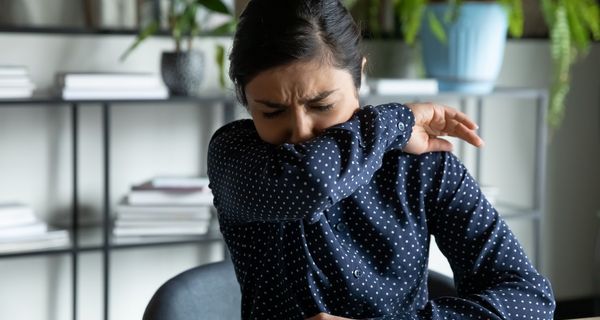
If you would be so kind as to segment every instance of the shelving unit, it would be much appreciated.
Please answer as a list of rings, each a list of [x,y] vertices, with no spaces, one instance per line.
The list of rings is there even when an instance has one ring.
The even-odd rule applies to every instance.
[[[71,244],[67,247],[51,249],[0,254],[0,259],[30,256],[53,255],[70,255],[72,266],[72,318],[77,319],[77,281],[79,254],[86,252],[101,252],[103,263],[103,305],[104,319],[108,319],[109,304],[110,254],[113,250],[148,247],[218,242],[223,241],[217,226],[214,222],[208,234],[200,236],[161,238],[151,238],[141,241],[117,241],[111,237],[110,219],[113,201],[110,197],[110,168],[109,164],[111,140],[110,112],[112,104],[166,103],[172,105],[191,103],[202,105],[218,103],[223,106],[225,123],[234,120],[235,102],[232,96],[218,95],[195,97],[171,97],[165,100],[98,100],[70,101],[45,93],[39,93],[29,99],[18,99],[0,100],[0,108],[18,105],[26,106],[30,105],[69,106],[72,128],[72,141],[73,181],[70,234]],[[544,215],[546,156],[547,133],[546,126],[547,91],[542,89],[499,89],[488,95],[463,95],[456,93],[444,93],[428,96],[402,95],[371,95],[360,97],[363,103],[375,98],[401,102],[449,99],[458,99],[462,110],[466,109],[468,102],[474,101],[476,106],[476,121],[481,124],[485,110],[484,100],[491,97],[522,98],[532,100],[532,104],[536,109],[536,136],[535,165],[533,193],[533,206],[529,208],[520,208],[513,205],[500,203],[496,206],[504,219],[532,219],[534,229],[534,250],[533,259],[536,267],[540,269],[541,222]],[[80,109],[89,105],[101,106],[100,122],[103,141],[102,145],[103,185],[102,199],[103,203],[103,225],[93,228],[79,228],[78,162],[77,153],[79,142],[78,136],[79,124],[78,117]],[[482,174],[482,155],[485,151],[478,148],[476,155],[474,176],[479,180]]]
[[[103,269],[103,305],[104,319],[108,319],[109,309],[109,303],[110,255],[111,251],[132,248],[151,247],[171,245],[209,243],[223,240],[214,220],[207,234],[198,236],[194,236],[161,238],[155,237],[137,241],[121,241],[111,236],[111,216],[110,181],[110,168],[109,164],[110,154],[110,112],[112,104],[166,103],[170,104],[185,103],[191,103],[202,105],[219,103],[223,106],[225,122],[232,121],[235,107],[233,96],[220,95],[189,97],[171,97],[167,99],[158,100],[65,100],[47,93],[40,92],[28,99],[8,99],[0,100],[0,108],[18,105],[25,106],[37,105],[58,106],[68,105],[70,110],[72,129],[71,133],[72,141],[73,180],[72,201],[71,210],[70,245],[60,248],[44,249],[20,252],[0,253],[0,259],[30,256],[67,254],[71,255],[72,271],[72,318],[77,320],[77,290],[78,258],[80,253],[96,251],[102,252]],[[102,110],[100,119],[103,142],[102,148],[103,180],[103,221],[101,227],[82,229],[79,226],[78,211],[79,206],[78,185],[78,152],[79,143],[78,136],[79,122],[79,109],[89,105],[100,105]],[[83,241],[83,239],[101,238],[100,244],[91,244],[95,241]]]

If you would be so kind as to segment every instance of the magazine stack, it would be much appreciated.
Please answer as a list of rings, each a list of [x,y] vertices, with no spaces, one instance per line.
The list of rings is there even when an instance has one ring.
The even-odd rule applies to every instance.
[[[169,98],[168,90],[159,75],[148,73],[61,73],[57,75],[57,84],[62,98],[66,100],[155,100]]]
[[[208,178],[168,178],[156,178],[141,184],[133,186],[125,201],[117,207],[113,231],[113,235],[117,237],[182,236],[205,235],[209,230],[213,197],[208,185]]]
[[[30,78],[27,67],[21,66],[4,66],[0,65],[0,99],[11,99],[30,98],[33,94],[35,86]]]
[[[64,230],[53,230],[44,222],[39,220],[30,206],[18,203],[0,203],[0,253],[5,253],[35,250],[42,250],[69,246],[69,238],[68,231]]]

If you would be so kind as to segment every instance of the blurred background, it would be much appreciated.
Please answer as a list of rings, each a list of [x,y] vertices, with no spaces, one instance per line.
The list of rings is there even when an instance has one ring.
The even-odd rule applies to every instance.
[[[163,282],[186,269],[225,258],[226,254],[204,184],[207,144],[213,132],[230,120],[250,117],[235,101],[230,80],[223,78],[236,20],[246,1],[223,1],[226,10],[198,6],[191,16],[185,0],[0,0],[0,237],[0,319],[140,319],[151,296]],[[489,90],[453,82],[445,69],[436,72],[425,59],[444,60],[442,56],[429,57],[424,36],[434,23],[423,16],[416,41],[409,43],[399,1],[358,1],[345,2],[364,31],[368,70],[361,98],[364,104],[389,102],[436,101],[461,109],[478,121],[486,144],[482,151],[453,140],[457,152],[511,227],[535,265],[549,278],[559,303],[556,319],[600,315],[600,46],[592,30],[585,35],[589,43],[581,44],[575,35],[567,44],[559,42],[560,1],[548,12],[544,12],[536,0],[522,0],[524,25],[518,36],[504,30],[497,48],[498,71],[485,75]],[[157,205],[181,206],[154,188],[157,197],[134,204],[132,198],[161,177],[177,177],[180,184],[187,184],[189,220],[172,221],[175,229],[148,229],[126,226],[139,209]],[[191,18],[194,22],[177,45],[172,20]],[[431,268],[452,276],[443,256],[432,247]],[[440,16],[439,21],[445,28],[448,48],[457,31],[448,26],[455,23]],[[176,70],[170,62],[172,52],[182,55],[184,70]],[[489,58],[464,69],[495,69]],[[559,52],[571,54],[561,66]],[[193,223],[195,230],[181,227]]]

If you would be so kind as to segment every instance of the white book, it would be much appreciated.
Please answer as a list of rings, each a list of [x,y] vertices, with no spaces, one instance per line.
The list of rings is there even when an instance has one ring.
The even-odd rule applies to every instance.
[[[369,79],[368,82],[371,92],[378,94],[389,95],[431,95],[439,93],[438,81],[435,79],[387,79],[381,78],[379,79]]]
[[[23,66],[12,66],[0,65],[0,76],[25,76],[29,73],[27,67]]]
[[[213,205],[213,197],[212,193],[206,192],[170,192],[151,190],[145,190],[143,191],[131,191],[127,197],[129,205],[172,205],[176,206],[178,205],[182,206],[193,205]]]
[[[21,98],[28,98],[32,96],[33,94],[34,87],[0,87],[0,99]]]
[[[22,225],[32,223],[37,221],[36,217],[32,208],[26,205],[17,203],[0,203],[0,228],[14,226]]]
[[[28,251],[49,249],[69,246],[70,243],[68,231],[64,230],[53,230],[35,237],[31,237],[26,239],[6,241],[0,241],[0,252],[4,253]]]
[[[211,212],[209,206],[141,206],[119,205],[116,209],[118,219],[128,219],[132,220],[147,219],[175,219],[179,220],[192,219],[211,219]]]
[[[82,90],[74,89],[64,89],[62,92],[63,99],[68,100],[95,100],[99,99],[116,100],[135,100],[139,99],[144,100],[152,100],[167,99],[169,96],[168,89],[162,85],[161,87],[157,87],[148,89],[126,89],[104,90],[97,90],[91,89],[87,90],[81,89]]]
[[[208,188],[209,181],[207,177],[157,177],[151,180],[152,186],[160,188],[177,188],[200,187],[204,187]]]
[[[48,228],[47,224],[42,222],[37,221],[32,223],[20,225],[19,226],[7,227],[0,228],[0,241],[16,240],[25,239],[38,236],[47,232]]]
[[[170,228],[190,228],[197,227],[202,228],[206,227],[210,224],[210,220],[193,220],[183,221],[161,220],[121,220],[117,219],[115,222],[115,228],[155,228],[159,229]]]
[[[0,87],[8,87],[10,88],[15,87],[19,87],[34,88],[35,86],[31,80],[26,76],[0,76]]]
[[[112,90],[122,88],[126,89],[145,88],[155,88],[163,86],[163,82],[159,75],[148,73],[65,73],[57,75],[57,79],[59,86],[69,89],[81,89],[85,90],[104,89]]]
[[[196,226],[194,225],[185,227],[183,226],[173,227],[155,228],[151,227],[141,228],[121,228],[117,227],[113,229],[113,234],[116,236],[153,236],[166,235],[170,236],[175,235],[199,235],[206,234],[208,231],[209,224],[202,226]]]

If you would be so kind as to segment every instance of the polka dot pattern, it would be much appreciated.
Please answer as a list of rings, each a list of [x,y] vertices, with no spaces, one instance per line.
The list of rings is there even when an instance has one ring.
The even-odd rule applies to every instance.
[[[457,158],[450,153],[438,152],[414,156],[401,151],[410,137],[415,118],[407,107],[395,103],[361,108],[348,122],[329,128],[321,135],[305,143],[275,146],[261,141],[251,120],[240,120],[224,126],[215,133],[209,146],[208,173],[222,232],[232,257],[242,294],[242,319],[304,319],[320,312],[356,319],[552,319],[555,303],[549,282],[534,269],[515,237],[481,192],[477,184]],[[428,249],[431,234],[435,236],[439,247],[449,260],[454,272],[459,297],[428,299],[427,284]]]

